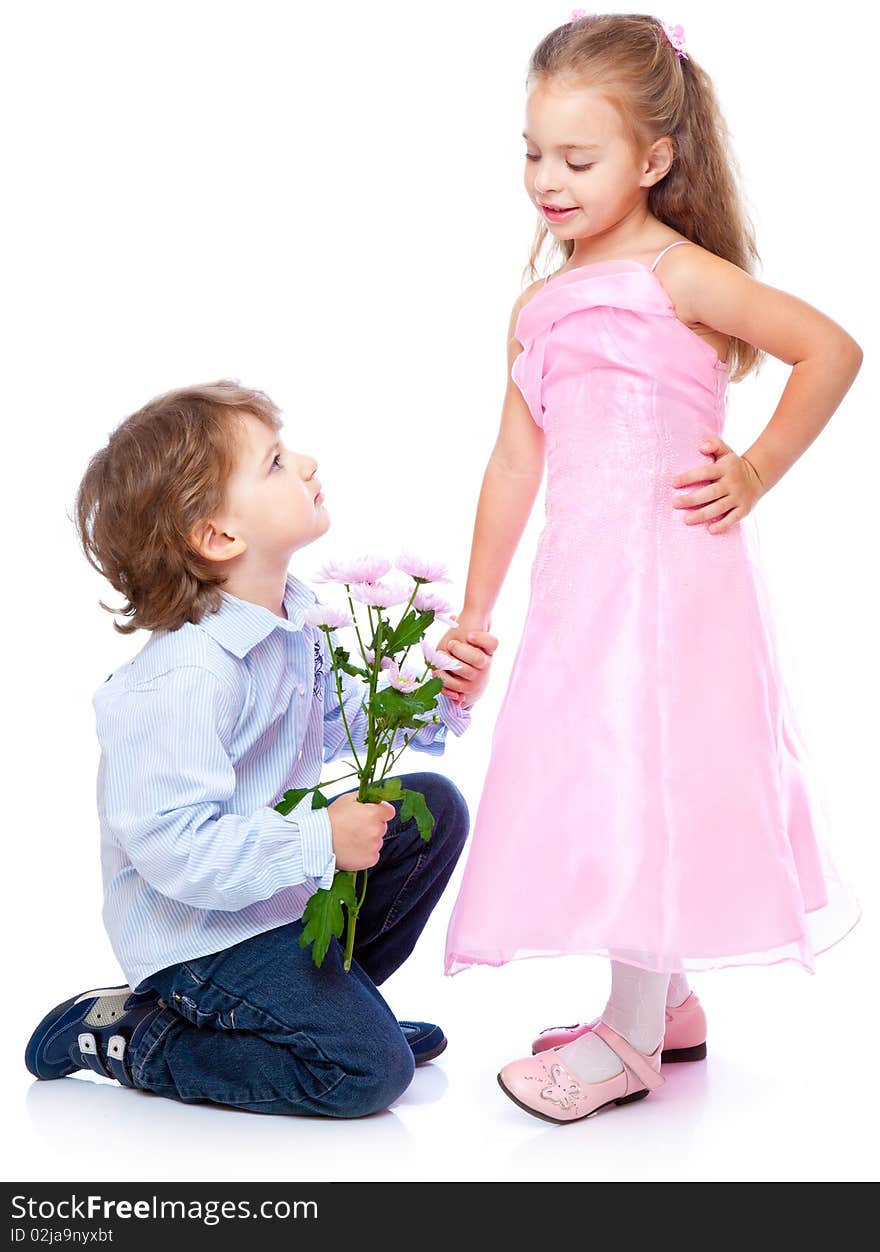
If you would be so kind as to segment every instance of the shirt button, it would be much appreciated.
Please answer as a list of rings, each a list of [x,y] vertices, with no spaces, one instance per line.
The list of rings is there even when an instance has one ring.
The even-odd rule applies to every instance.
[[[301,684],[299,687],[299,692],[302,697],[305,693],[305,686]]]

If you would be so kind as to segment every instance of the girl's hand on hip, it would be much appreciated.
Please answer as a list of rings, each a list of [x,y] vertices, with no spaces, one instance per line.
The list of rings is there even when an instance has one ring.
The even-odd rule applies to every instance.
[[[679,474],[673,480],[673,486],[682,487],[697,483],[705,484],[692,491],[674,498],[672,507],[689,510],[683,518],[686,525],[708,522],[708,530],[713,533],[724,532],[750,512],[765,491],[756,471],[747,459],[737,454],[718,436],[712,434],[700,447],[700,451],[713,455],[714,461]]]

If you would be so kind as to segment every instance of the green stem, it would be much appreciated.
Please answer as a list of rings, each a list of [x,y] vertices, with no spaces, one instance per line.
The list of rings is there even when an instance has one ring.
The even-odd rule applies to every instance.
[[[344,971],[349,973],[351,966],[353,951],[355,930],[360,909],[363,899],[363,894],[354,910],[347,910],[346,940],[343,963]],[[352,882],[356,892],[357,886],[357,872],[352,872]]]
[[[306,789],[302,789],[306,794],[317,791],[326,786],[332,786],[339,782],[344,780],[349,777],[357,775],[358,770],[351,770],[349,773],[343,774],[329,780],[324,780],[320,782],[312,787]]]
[[[393,756],[396,734],[392,734],[389,738],[385,758],[381,765],[379,783],[386,777],[389,771],[402,753],[408,746],[410,742],[420,731],[416,729],[409,737],[405,739],[399,751]],[[424,580],[416,579],[414,588],[401,616],[401,620],[410,609],[420,586],[424,585]],[[418,682],[421,683],[432,668],[430,663],[426,662],[425,669]],[[408,645],[398,664],[401,669],[412,645]]]
[[[331,657],[331,662],[336,678],[337,697],[340,707],[341,716],[358,771],[361,767],[352,737],[345,712],[340,669],[336,662],[335,651],[330,636],[330,628],[322,627],[327,638]]]
[[[365,738],[367,751],[365,765],[361,765],[356,753],[344,709],[342,698],[341,672],[336,662],[329,629],[325,628],[336,678],[337,695],[346,732],[358,768],[353,772],[360,775],[359,800],[363,801],[369,788],[374,785],[374,777],[377,761],[386,750],[376,740],[373,709],[382,655],[383,637],[381,608],[377,608],[375,622],[371,606],[367,604],[368,621],[375,646],[372,664],[369,668],[368,726]],[[364,870],[363,886],[354,909],[347,909],[346,937],[343,961],[344,972],[350,972],[353,955],[354,939],[358,916],[365,899],[369,871]],[[363,658],[364,647],[350,593],[350,586],[346,583],[346,591],[358,641]],[[383,779],[389,766],[389,758],[393,751],[395,735],[391,734],[387,749],[387,753],[381,767],[379,782]],[[404,733],[404,742],[399,752],[393,757],[392,764],[419,731],[415,730],[408,736]],[[403,614],[408,612],[423,580],[417,580]],[[352,886],[357,896],[357,871],[352,876]],[[401,667],[409,650],[408,646],[399,663]],[[425,674],[431,667],[426,665]]]
[[[386,771],[392,769],[397,760],[407,748],[410,742],[421,730],[413,730],[409,737],[405,739],[399,750],[395,754],[390,762],[383,763],[383,773],[380,783],[385,776]],[[424,725],[428,725],[427,721]]]
[[[410,609],[416,594],[418,593],[419,587],[423,585],[424,580],[416,578],[414,587],[409,600],[405,607],[401,616],[401,621],[406,615]],[[403,654],[399,662],[399,668],[402,668],[410,649],[413,645],[408,645]]]
[[[345,587],[351,614],[354,624],[354,628],[359,645],[361,653],[362,660],[366,663],[365,651],[362,638],[360,634],[358,622],[350,592],[350,584],[346,583]]]
[[[366,895],[369,869],[363,871],[364,877],[363,886],[355,909],[347,910],[348,916],[347,923],[346,942],[344,956],[344,968],[347,973],[350,969],[353,953],[354,937],[357,920]],[[357,873],[353,873],[353,884],[356,888]]]

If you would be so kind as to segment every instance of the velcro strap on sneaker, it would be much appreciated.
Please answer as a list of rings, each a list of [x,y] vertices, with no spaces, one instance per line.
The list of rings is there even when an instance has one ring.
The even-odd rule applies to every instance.
[[[113,1077],[102,1060],[98,1052],[95,1036],[90,1032],[83,1032],[78,1035],[78,1047],[82,1065],[105,1077]]]
[[[651,1066],[649,1059],[638,1051],[625,1039],[600,1020],[594,1028],[594,1032],[615,1052],[624,1064],[643,1084],[651,1092],[665,1083],[665,1078]]]
[[[123,1085],[130,1087],[134,1085],[128,1071],[127,1064],[124,1060],[126,1045],[126,1039],[121,1035],[113,1035],[109,1040],[107,1046],[107,1062],[113,1076]]]

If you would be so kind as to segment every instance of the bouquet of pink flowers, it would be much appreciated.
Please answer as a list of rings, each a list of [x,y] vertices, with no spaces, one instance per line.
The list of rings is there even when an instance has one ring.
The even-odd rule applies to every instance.
[[[412,580],[403,586],[380,581],[392,567],[392,562],[377,556],[326,565],[314,579],[345,586],[349,610],[318,602],[306,610],[304,623],[318,627],[326,634],[336,683],[336,691],[359,783],[357,800],[364,803],[402,800],[400,818],[415,819],[422,839],[429,841],[435,823],[421,792],[402,787],[399,778],[387,778],[397,760],[428,717],[440,721],[434,710],[444,680],[429,676],[431,669],[456,670],[461,664],[449,654],[435,650],[423,638],[436,617],[452,626],[456,622],[450,605],[425,587],[429,583],[449,581],[444,566],[403,554],[395,565]],[[350,970],[357,917],[365,898],[369,870],[336,872],[330,889],[318,889],[309,899],[303,917],[302,948],[313,944],[313,962],[320,968],[332,937],[341,938],[346,911],[347,926],[344,950],[344,970]],[[342,672],[360,678],[364,685],[363,709],[368,719],[361,760],[344,714]],[[329,784],[322,782],[313,787],[286,791],[276,809],[286,815],[311,791],[313,810],[329,803],[320,789]],[[352,626],[355,633],[361,663],[351,662],[349,651],[332,640],[332,633]],[[403,668],[408,652],[420,644],[425,667]],[[366,607],[367,625],[362,628],[355,617],[354,600]],[[389,621],[388,608],[405,605],[397,623]]]

